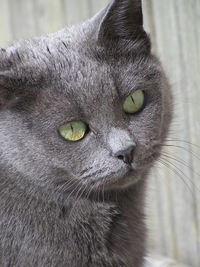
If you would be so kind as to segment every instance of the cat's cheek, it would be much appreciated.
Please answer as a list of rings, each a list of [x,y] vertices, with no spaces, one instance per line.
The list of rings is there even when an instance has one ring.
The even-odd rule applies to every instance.
[[[150,143],[146,143],[148,144],[138,146],[136,151],[134,160],[132,164],[133,169],[135,169],[139,174],[143,173],[144,170],[145,172],[151,168],[156,160],[159,156],[160,151],[153,145]]]

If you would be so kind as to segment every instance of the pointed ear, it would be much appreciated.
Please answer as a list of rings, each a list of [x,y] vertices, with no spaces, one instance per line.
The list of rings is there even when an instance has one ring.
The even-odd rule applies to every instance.
[[[0,72],[0,110],[3,109],[8,108],[14,106],[17,102],[19,98],[18,97],[15,91],[13,84],[12,78],[9,77],[8,73],[4,73],[4,74]]]
[[[113,40],[124,40],[136,42],[134,41],[138,40],[145,40],[148,47],[150,46],[150,42],[148,37],[146,33],[143,28],[142,0],[112,0],[111,4],[108,7],[100,24],[98,32],[98,42],[103,43]]]
[[[7,105],[10,101],[10,89],[8,88],[9,80],[8,75],[9,77],[9,73],[8,69],[10,69],[9,62],[7,59],[7,54],[5,49],[0,48],[0,109],[1,109],[7,106]]]
[[[3,109],[9,108],[13,106],[17,103],[18,99],[17,96],[13,95],[15,94],[10,94],[10,92],[8,90],[2,89],[0,91],[0,110]]]
[[[21,84],[21,83],[20,79],[15,72],[13,67],[14,65],[11,58],[9,53],[4,49],[0,49],[0,110],[4,108],[8,108],[15,105],[17,102],[19,98],[20,93],[22,93],[18,90]]]

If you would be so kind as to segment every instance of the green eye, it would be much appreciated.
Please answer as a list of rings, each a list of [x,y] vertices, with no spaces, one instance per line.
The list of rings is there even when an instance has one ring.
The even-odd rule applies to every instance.
[[[126,113],[133,114],[141,110],[144,104],[144,94],[142,90],[138,90],[136,91],[126,98],[126,99],[123,105],[123,109]]]
[[[75,142],[81,140],[85,135],[87,131],[87,126],[84,122],[80,121],[70,121],[72,122],[67,123],[59,128],[59,132],[62,137],[66,140]]]

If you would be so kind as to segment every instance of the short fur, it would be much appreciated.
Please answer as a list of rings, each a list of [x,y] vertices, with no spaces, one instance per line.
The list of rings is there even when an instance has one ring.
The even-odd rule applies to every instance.
[[[146,179],[150,168],[159,155],[160,147],[166,136],[171,118],[171,96],[168,83],[159,61],[151,53],[150,39],[143,29],[142,9],[140,0],[113,0],[109,6],[91,19],[80,25],[64,29],[54,34],[17,43],[6,49],[0,49],[0,221],[0,266],[5,267],[50,266],[99,267],[126,266],[141,267],[146,251],[146,232],[144,222],[144,204]],[[90,131],[84,139],[75,143],[65,141],[58,135],[58,129],[62,124],[74,119],[81,119],[89,125]],[[125,98],[136,89],[144,90],[147,104],[140,113],[133,115],[125,114],[122,109]],[[132,163],[128,164],[116,156],[116,152],[126,149],[130,144],[135,146]]]

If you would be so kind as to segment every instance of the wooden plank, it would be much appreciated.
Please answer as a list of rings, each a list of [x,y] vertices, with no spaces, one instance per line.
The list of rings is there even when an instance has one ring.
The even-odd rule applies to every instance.
[[[0,47],[6,47],[10,42],[12,38],[11,35],[12,35],[10,22],[9,9],[8,1],[6,0],[0,0]]]
[[[174,241],[175,233],[173,232],[172,221],[173,221],[172,217],[173,215],[171,209],[172,205],[171,201],[171,197],[169,196],[170,188],[169,178],[169,173],[165,166],[161,166],[161,164],[157,164],[155,169],[152,173],[152,177],[149,181],[148,193],[147,202],[148,207],[147,212],[149,235],[149,248],[153,251],[155,251],[167,256],[172,257],[174,256],[176,249],[176,242]],[[146,31],[151,34],[151,39],[153,47],[153,51],[156,52],[157,50],[156,34],[153,4],[152,0],[143,1],[144,22]],[[149,202],[152,205],[148,205]]]
[[[200,90],[199,92],[200,72],[200,60],[199,40],[200,10],[200,1],[193,2],[195,1],[188,2],[184,0],[184,4],[180,8],[180,29],[183,33],[182,38],[183,55],[184,65],[184,70],[185,70],[183,74],[186,78],[187,82],[187,93],[186,97],[187,111],[186,116],[188,123],[188,129],[189,133],[190,141],[195,144],[199,144],[199,130],[200,126],[199,119],[200,110],[199,106]],[[192,221],[193,225],[192,229],[194,234],[194,240],[197,245],[197,252],[198,258],[196,262],[197,266],[200,266],[200,176],[196,173],[200,173],[200,164],[199,160],[190,153],[190,159],[189,163],[193,168],[197,172],[191,172],[190,176],[192,181],[193,196],[193,200],[192,204],[193,208],[192,212]],[[192,148],[190,145],[189,148],[192,152]]]
[[[188,94],[191,87],[191,83],[187,84],[186,80],[193,80],[194,74],[190,73],[190,77],[186,77],[184,69],[185,65],[192,66],[192,61],[190,60],[190,64],[183,62],[184,54],[188,54],[195,51],[190,51],[188,46],[182,52],[182,44],[190,44],[190,38],[183,38],[184,32],[184,22],[191,28],[192,24],[191,20],[188,21],[188,9],[190,12],[190,16],[194,16],[194,10],[191,9],[191,2],[195,1],[188,1],[183,3],[172,1],[155,1],[153,3],[155,31],[156,35],[157,51],[163,62],[170,78],[171,82],[175,83],[174,90],[176,90],[175,97],[180,106],[176,109],[176,118],[179,114],[183,114],[184,116],[179,116],[182,126],[180,129],[180,135],[176,130],[175,138],[190,140],[189,121],[187,118],[187,111],[189,106],[185,104],[189,102]],[[171,175],[171,188],[169,192],[169,201],[173,213],[170,224],[174,226],[176,237],[177,246],[174,254],[177,258],[181,258],[186,262],[195,266],[199,266],[198,260],[199,256],[194,227],[194,202],[194,191],[192,187],[192,183],[189,179],[187,181],[192,189],[192,194],[187,188],[184,183],[180,183],[177,179],[176,175]],[[173,151],[171,155],[187,162],[191,162],[190,154],[180,152],[176,157]],[[179,168],[192,180],[192,172],[181,165]],[[170,217],[170,213],[166,213],[163,218],[167,219]],[[177,162],[171,161],[176,165],[177,165]],[[196,43],[194,39],[192,43]],[[165,175],[167,178],[167,174],[165,171]],[[184,179],[188,179],[182,175]],[[170,243],[169,239],[166,243]],[[180,24],[183,27],[180,29]],[[195,223],[197,226],[198,222]]]
[[[173,212],[172,198],[170,197],[171,187],[171,179],[168,178],[171,177],[171,173],[163,166],[159,166],[162,167],[162,171],[159,175],[157,179],[158,191],[158,195],[157,200],[160,205],[158,212],[158,216],[163,223],[162,227],[157,228],[157,232],[162,230],[162,238],[164,243],[162,251],[164,250],[165,254],[172,257],[177,257],[177,245],[174,239],[172,238],[176,236],[173,226],[174,219],[173,215],[174,211]],[[152,2],[153,16],[152,20],[154,21],[152,25],[155,27],[155,40],[154,47],[156,47],[157,53],[160,57],[162,57],[166,48],[166,39],[164,35],[163,37],[163,32],[166,27],[165,23],[167,23],[168,15],[163,10],[168,10],[167,2],[163,3],[154,1]],[[160,251],[158,241],[157,244],[156,251]],[[164,61],[166,59],[165,56],[162,60]]]
[[[154,213],[156,217],[156,230],[154,230],[154,246],[152,248],[156,251],[164,254],[170,257],[175,257],[177,253],[177,247],[175,237],[176,236],[173,227],[173,220],[174,222],[173,214],[173,210],[172,199],[170,195],[171,188],[170,179],[171,174],[166,167],[161,165],[161,163],[157,165],[157,175],[154,173],[155,176],[154,187],[158,189],[155,192],[157,205],[152,206],[151,209],[156,209]],[[160,36],[163,24],[155,25],[158,21],[154,17],[158,15],[156,11],[161,9],[164,3],[160,3],[160,7],[155,10],[154,3],[153,1],[143,1],[144,15],[145,23],[145,27],[151,34],[151,38],[153,46],[153,51],[158,55],[160,47],[162,48],[163,44],[159,44],[162,40],[162,36]],[[149,224],[149,229],[153,228],[151,224]],[[162,54],[161,50],[159,54]],[[153,227],[155,229],[154,224]]]
[[[154,13],[152,0],[143,0],[143,9],[144,25],[145,31],[150,34],[151,40],[152,41],[153,51],[155,52],[157,51],[156,42],[156,34],[154,22]]]
[[[193,88],[194,76],[191,69],[195,60],[193,57],[195,52],[193,48],[192,49],[190,44],[195,42],[193,34],[191,30],[192,26],[192,20],[193,14],[192,1],[172,1],[171,2],[174,7],[174,19],[176,27],[174,33],[177,37],[177,45],[173,47],[179,52],[176,54],[177,62],[177,66],[181,69],[179,87],[181,107],[181,114],[184,114],[184,124],[181,130],[180,139],[191,140],[190,123],[189,114],[188,112],[190,108],[190,90]],[[177,239],[179,248],[179,257],[185,260],[188,264],[192,264],[199,267],[199,258],[196,234],[194,226],[197,222],[194,216],[195,212],[194,199],[194,194],[195,194],[193,185],[194,173],[188,168],[179,165],[182,171],[186,174],[185,178],[190,186],[191,192],[182,184],[178,187],[174,184],[175,205],[177,205],[177,209],[175,214],[176,222]],[[183,160],[183,159],[192,166],[192,158],[190,153],[185,153],[185,157],[182,152],[177,158]],[[186,240],[186,232],[187,234],[187,243]]]
[[[65,13],[67,25],[71,25],[79,23],[89,18],[90,16],[90,8],[88,0],[69,0],[65,0]]]
[[[64,27],[65,23],[65,13],[63,9],[63,4],[62,0],[58,0],[54,1],[50,0],[36,0],[32,3],[34,3],[34,13],[36,29],[37,34],[40,35],[47,33],[54,32]]]
[[[27,38],[36,35],[36,31],[34,13],[34,8],[33,1],[19,0],[18,1],[12,0],[7,0],[9,4],[10,8],[9,7],[10,18],[12,30],[12,36],[13,40],[19,40],[17,39]]]
[[[163,221],[163,217],[162,213],[164,213],[165,214],[168,209],[168,196],[166,192],[165,188],[160,186],[161,182],[163,183],[163,176],[160,170],[159,165],[156,169],[155,167],[148,182],[149,182],[148,186],[146,202],[146,208],[148,232],[148,247],[151,251],[156,252],[158,252],[158,247],[159,249],[159,253],[163,255],[166,255],[166,251],[170,250],[165,246],[169,244],[166,242],[166,238],[165,234],[168,232],[162,230],[165,229],[165,224],[167,224],[168,226],[169,221]],[[158,201],[161,197],[159,196],[162,195],[162,199],[163,203],[162,204]],[[170,235],[171,231],[169,231]]]
[[[91,15],[94,15],[102,9],[106,7],[109,3],[111,1],[107,0],[103,0],[99,1],[93,0],[89,0],[91,8]]]

